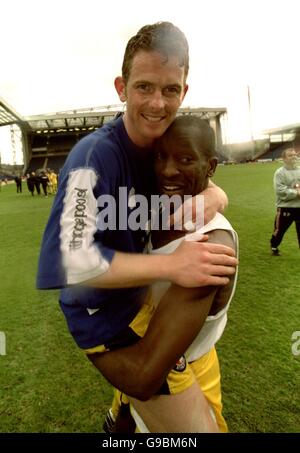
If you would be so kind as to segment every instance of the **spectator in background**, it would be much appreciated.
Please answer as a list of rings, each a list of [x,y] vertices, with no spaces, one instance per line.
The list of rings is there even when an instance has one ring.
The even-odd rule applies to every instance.
[[[34,185],[38,195],[40,195],[40,178],[34,173],[36,172],[32,172],[31,175],[31,177],[34,183]]]
[[[22,193],[22,177],[17,175],[17,176],[14,177],[14,180],[16,184],[17,192],[18,193]]]
[[[48,179],[48,183],[47,190],[48,194],[53,194],[52,180],[51,177],[51,171],[48,167],[45,173],[47,175]]]
[[[49,179],[46,172],[44,170],[40,175],[40,180],[43,190],[45,197],[49,196],[48,195],[47,190],[49,182]]]
[[[278,248],[286,232],[293,222],[295,222],[298,240],[298,244],[300,249],[300,168],[297,164],[297,155],[294,148],[287,148],[282,154],[284,165],[278,169],[276,171],[274,175],[274,187],[276,198],[277,213],[275,218],[274,227],[274,231],[271,238],[271,252],[273,256],[281,256]]]
[[[49,193],[54,195],[57,191],[57,177],[56,173],[52,170],[48,169],[47,176],[48,174],[49,182]]]
[[[53,193],[56,194],[57,190],[58,180],[58,176],[53,170],[51,173],[52,186],[53,188]]]
[[[28,189],[31,193],[32,196],[34,196],[35,182],[35,178],[33,174],[33,173],[26,175],[26,180]]]

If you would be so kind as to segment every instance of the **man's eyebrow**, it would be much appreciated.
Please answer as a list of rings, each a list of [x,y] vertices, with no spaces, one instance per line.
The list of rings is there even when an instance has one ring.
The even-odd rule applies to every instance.
[[[139,84],[148,84],[152,85],[153,83],[150,82],[150,81],[142,79],[138,80],[137,79],[134,83],[134,85]]]
[[[177,88],[181,90],[182,90],[182,85],[181,85],[177,83],[168,83],[170,84],[166,84],[166,87],[170,88],[169,87]]]

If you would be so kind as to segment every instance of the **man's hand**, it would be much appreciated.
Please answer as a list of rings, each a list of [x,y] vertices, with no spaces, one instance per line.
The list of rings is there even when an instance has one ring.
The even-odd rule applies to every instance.
[[[205,242],[183,241],[180,245],[172,254],[168,255],[173,271],[171,278],[172,282],[184,287],[198,287],[210,285],[215,286],[228,284],[230,276],[236,272],[236,268],[238,261],[235,257],[235,253],[233,249],[224,245]],[[209,236],[204,236],[203,241],[207,240]]]
[[[228,205],[228,199],[226,193],[219,187],[210,181],[208,187],[201,193],[204,197],[204,224],[206,224],[215,217],[217,212],[223,213],[225,209]]]
[[[174,214],[170,216],[170,225],[174,225],[174,229],[180,230],[183,229],[186,231],[194,231],[202,227],[215,217],[216,213],[218,212],[222,213],[228,204],[228,199],[226,193],[219,187],[210,181],[208,187],[200,194],[186,200],[181,207],[176,210]]]

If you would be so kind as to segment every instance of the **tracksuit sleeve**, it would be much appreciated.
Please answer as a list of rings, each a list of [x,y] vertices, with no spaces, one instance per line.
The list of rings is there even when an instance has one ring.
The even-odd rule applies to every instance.
[[[65,271],[67,285],[78,284],[88,279],[93,278],[105,272],[109,267],[113,254],[112,250],[95,243],[94,238],[97,229],[96,225],[98,209],[94,191],[97,181],[97,177],[93,169],[83,168],[85,169],[78,169],[69,173],[63,204],[63,210],[60,219],[60,245],[63,267]]]
[[[275,191],[278,197],[283,201],[288,201],[296,198],[297,196],[297,190],[289,186],[285,176],[282,172],[276,172],[274,176],[274,185]]]

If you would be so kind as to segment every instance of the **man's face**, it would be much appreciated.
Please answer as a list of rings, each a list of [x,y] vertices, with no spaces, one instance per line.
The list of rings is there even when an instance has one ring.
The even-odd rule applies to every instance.
[[[298,144],[294,146],[294,149],[297,155],[298,159],[300,159],[300,144]]]
[[[206,188],[208,181],[208,176],[212,175],[216,166],[216,159],[208,160],[201,151],[196,150],[186,142],[170,138],[163,141],[161,146],[155,152],[155,171],[158,184],[159,193],[169,195],[167,196],[179,195],[182,197],[185,195],[196,195]]]
[[[184,67],[180,67],[176,57],[169,57],[167,63],[165,57],[157,52],[152,52],[140,51],[134,56],[128,81],[125,86],[122,78],[121,85],[123,82],[123,99],[118,91],[121,100],[126,100],[127,106],[124,117],[124,121],[127,132],[132,141],[137,145],[143,147],[150,146],[154,140],[162,135],[175,118],[177,111],[183,100],[188,87],[185,83]]]
[[[297,155],[294,149],[290,149],[286,151],[285,156],[284,158],[283,156],[283,160],[286,166],[292,167],[296,165],[297,161]]]

